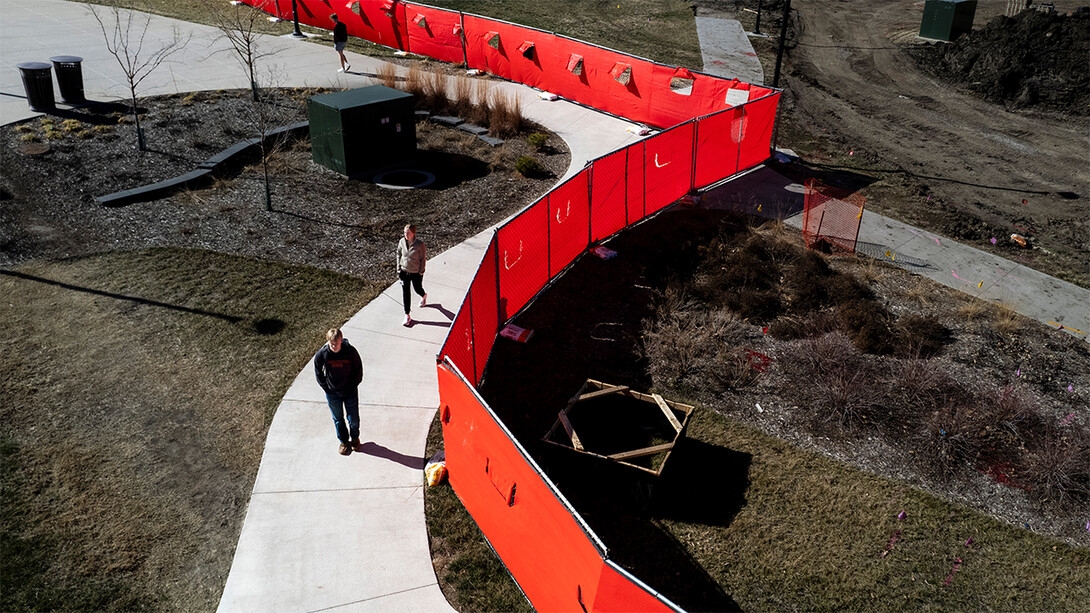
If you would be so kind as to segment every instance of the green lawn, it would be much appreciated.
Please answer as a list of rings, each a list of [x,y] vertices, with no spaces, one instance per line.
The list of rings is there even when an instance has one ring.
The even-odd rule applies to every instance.
[[[0,610],[215,610],[229,568],[271,419],[286,389],[324,341],[325,330],[346,320],[381,291],[378,285],[327,271],[187,249],[167,248],[102,254],[54,262],[40,261],[0,272],[0,420],[5,424],[0,440],[0,548]]]

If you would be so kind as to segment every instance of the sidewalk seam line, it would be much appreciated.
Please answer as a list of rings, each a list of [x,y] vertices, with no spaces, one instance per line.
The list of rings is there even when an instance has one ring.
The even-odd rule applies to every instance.
[[[379,595],[371,597],[318,609],[308,611],[307,613],[318,613],[324,611],[329,611],[335,609],[396,595],[427,588],[434,586],[438,586],[438,581],[415,587]]]

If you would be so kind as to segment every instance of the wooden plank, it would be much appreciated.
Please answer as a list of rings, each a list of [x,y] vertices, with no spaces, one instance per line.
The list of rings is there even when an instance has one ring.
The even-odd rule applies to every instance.
[[[651,455],[672,449],[674,443],[667,443],[641,449],[609,455],[608,457],[615,460],[624,460]]]
[[[583,446],[578,436],[575,432],[573,427],[564,411],[559,412],[559,419],[565,430],[572,442],[574,448],[581,451],[584,450]]]
[[[576,402],[582,401],[601,396],[623,392],[630,390],[628,386],[615,386],[593,392],[582,394],[575,399]]]
[[[657,394],[652,394],[653,398],[669,421],[675,430],[675,432],[681,432],[682,427],[673,412],[673,411],[663,398]]]

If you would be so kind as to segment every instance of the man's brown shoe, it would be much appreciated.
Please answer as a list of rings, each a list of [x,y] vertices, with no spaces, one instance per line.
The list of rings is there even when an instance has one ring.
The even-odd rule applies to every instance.
[[[352,451],[360,451],[361,443],[359,439],[352,439],[349,444]]]
[[[339,454],[346,456],[350,455],[352,450],[348,443],[341,443],[339,446]]]

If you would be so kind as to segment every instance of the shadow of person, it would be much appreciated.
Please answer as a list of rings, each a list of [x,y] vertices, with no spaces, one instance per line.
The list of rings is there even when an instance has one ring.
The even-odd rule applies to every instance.
[[[427,304],[424,308],[432,308],[438,310],[442,314],[449,320],[453,321],[455,314],[449,310],[443,307],[441,303],[435,303],[431,304]]]
[[[424,326],[445,327],[451,327],[451,321],[444,322],[434,321],[425,321],[413,319],[411,323],[408,327],[414,327],[418,325]]]
[[[366,442],[361,445],[358,452],[393,461],[413,469],[423,470],[425,463],[425,459],[421,457],[405,455],[373,442]]]

